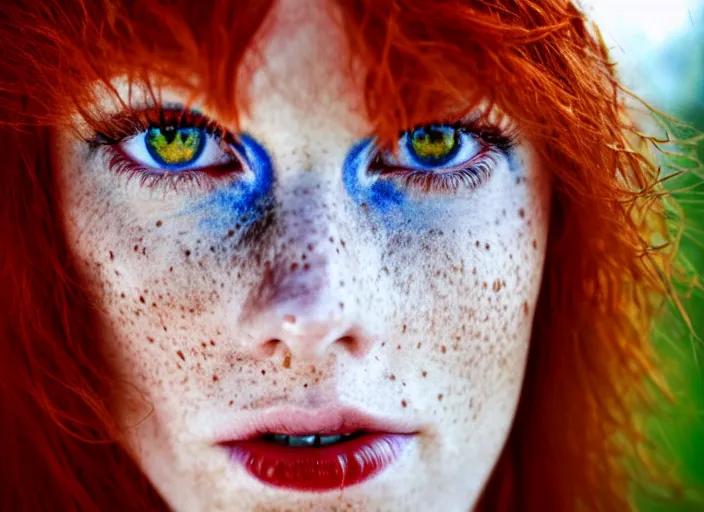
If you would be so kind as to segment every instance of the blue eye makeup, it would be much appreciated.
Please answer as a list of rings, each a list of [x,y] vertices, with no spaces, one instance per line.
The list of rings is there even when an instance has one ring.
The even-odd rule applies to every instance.
[[[271,160],[265,149],[245,133],[236,137],[198,113],[184,110],[155,108],[118,116],[111,119],[107,130],[99,132],[87,142],[94,148],[103,146],[109,157],[109,168],[118,175],[126,175],[128,180],[136,177],[142,185],[152,188],[165,187],[176,192],[190,192],[200,199],[179,213],[207,212],[201,219],[201,228],[229,233],[233,230],[247,227],[258,220],[270,204],[274,175]]]
[[[219,210],[218,215],[209,215],[208,226],[217,229],[257,218],[256,211],[263,210],[270,202],[274,179],[274,172],[270,157],[262,146],[246,135],[235,136],[197,112],[174,109],[154,108],[114,117],[109,124],[109,129],[99,132],[89,142],[93,147],[105,146],[110,157],[109,167],[116,173],[138,178],[141,185],[191,191],[205,189],[211,192],[188,210],[193,211],[205,208]],[[386,216],[385,222],[421,223],[435,212],[442,216],[442,198],[465,193],[483,185],[489,179],[502,158],[511,161],[516,138],[512,130],[503,130],[482,120],[451,123],[434,123],[418,126],[401,133],[394,150],[377,147],[373,138],[361,141],[350,152],[343,165],[343,183],[356,203]]]
[[[411,225],[419,227],[443,215],[442,199],[475,189],[489,180],[502,159],[510,160],[515,143],[515,135],[479,121],[451,123],[435,123],[416,127],[401,133],[395,151],[378,148],[372,138],[363,140],[352,148],[344,164],[343,177],[346,189],[356,203],[379,214],[382,222],[388,226]]]

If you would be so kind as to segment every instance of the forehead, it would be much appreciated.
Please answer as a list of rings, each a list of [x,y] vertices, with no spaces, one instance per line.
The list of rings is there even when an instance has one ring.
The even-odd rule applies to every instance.
[[[253,70],[249,90],[249,108],[246,116],[261,122],[265,119],[257,119],[261,110],[278,112],[277,122],[286,122],[281,116],[290,115],[303,115],[309,118],[335,118],[347,131],[366,131],[364,119],[363,71],[361,62],[352,55],[339,15],[334,6],[324,0],[313,0],[302,2],[295,0],[282,0],[272,10],[262,32],[262,36],[250,49],[246,58]]]

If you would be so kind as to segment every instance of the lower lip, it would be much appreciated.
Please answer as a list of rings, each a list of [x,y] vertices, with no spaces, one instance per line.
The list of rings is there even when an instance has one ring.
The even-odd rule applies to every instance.
[[[360,483],[377,475],[393,464],[401,455],[405,447],[411,440],[413,436],[404,434],[375,434],[364,434],[352,440],[337,444],[321,447],[291,447],[260,440],[235,442],[224,445],[230,452],[233,459],[244,467],[253,477],[266,484],[276,487],[300,491],[321,492],[345,488]]]

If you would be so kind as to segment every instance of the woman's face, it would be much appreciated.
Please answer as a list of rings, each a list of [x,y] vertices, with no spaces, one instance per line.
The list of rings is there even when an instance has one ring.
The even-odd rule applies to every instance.
[[[344,40],[321,8],[294,9],[292,2],[282,2],[266,41],[263,66],[254,75],[250,110],[241,120],[242,136],[233,140],[192,122],[179,125],[174,117],[112,145],[101,139],[94,147],[67,131],[58,133],[55,158],[68,242],[95,303],[106,356],[121,385],[112,403],[137,463],[174,510],[467,510],[476,502],[507,437],[519,397],[544,257],[549,209],[549,182],[529,143],[519,137],[512,146],[498,136],[482,138],[467,128],[435,124],[402,135],[398,152],[376,152],[369,139],[372,129],[361,109],[363,94],[348,81]],[[165,102],[185,104],[188,96],[164,90]]]

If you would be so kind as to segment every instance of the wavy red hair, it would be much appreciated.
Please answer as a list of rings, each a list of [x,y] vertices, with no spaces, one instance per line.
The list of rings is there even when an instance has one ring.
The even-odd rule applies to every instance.
[[[367,113],[382,140],[391,143],[401,129],[432,119],[438,104],[473,108],[482,98],[496,104],[528,133],[553,178],[553,205],[543,285],[535,320],[524,390],[512,432],[479,506],[482,511],[626,510],[633,476],[623,460],[644,460],[647,449],[640,415],[652,401],[651,379],[658,374],[649,341],[652,322],[669,291],[673,235],[665,220],[665,196],[660,192],[658,170],[641,151],[646,140],[632,124],[611,61],[596,31],[572,2],[561,0],[340,0],[330,7],[347,38],[354,58],[367,70],[364,82]],[[19,0],[0,6],[0,147],[2,174],[0,196],[0,351],[0,509],[18,511],[166,510],[166,506],[120,446],[121,435],[104,400],[114,385],[102,359],[90,304],[77,277],[57,219],[62,218],[51,170],[50,150],[52,129],[64,129],[68,114],[77,112],[90,119],[91,86],[125,73],[136,80],[158,80],[194,92],[227,121],[247,106],[247,79],[256,60],[245,58],[256,39],[265,36],[272,1],[212,1],[198,6],[187,0]],[[658,482],[656,466],[649,464],[647,473]]]

